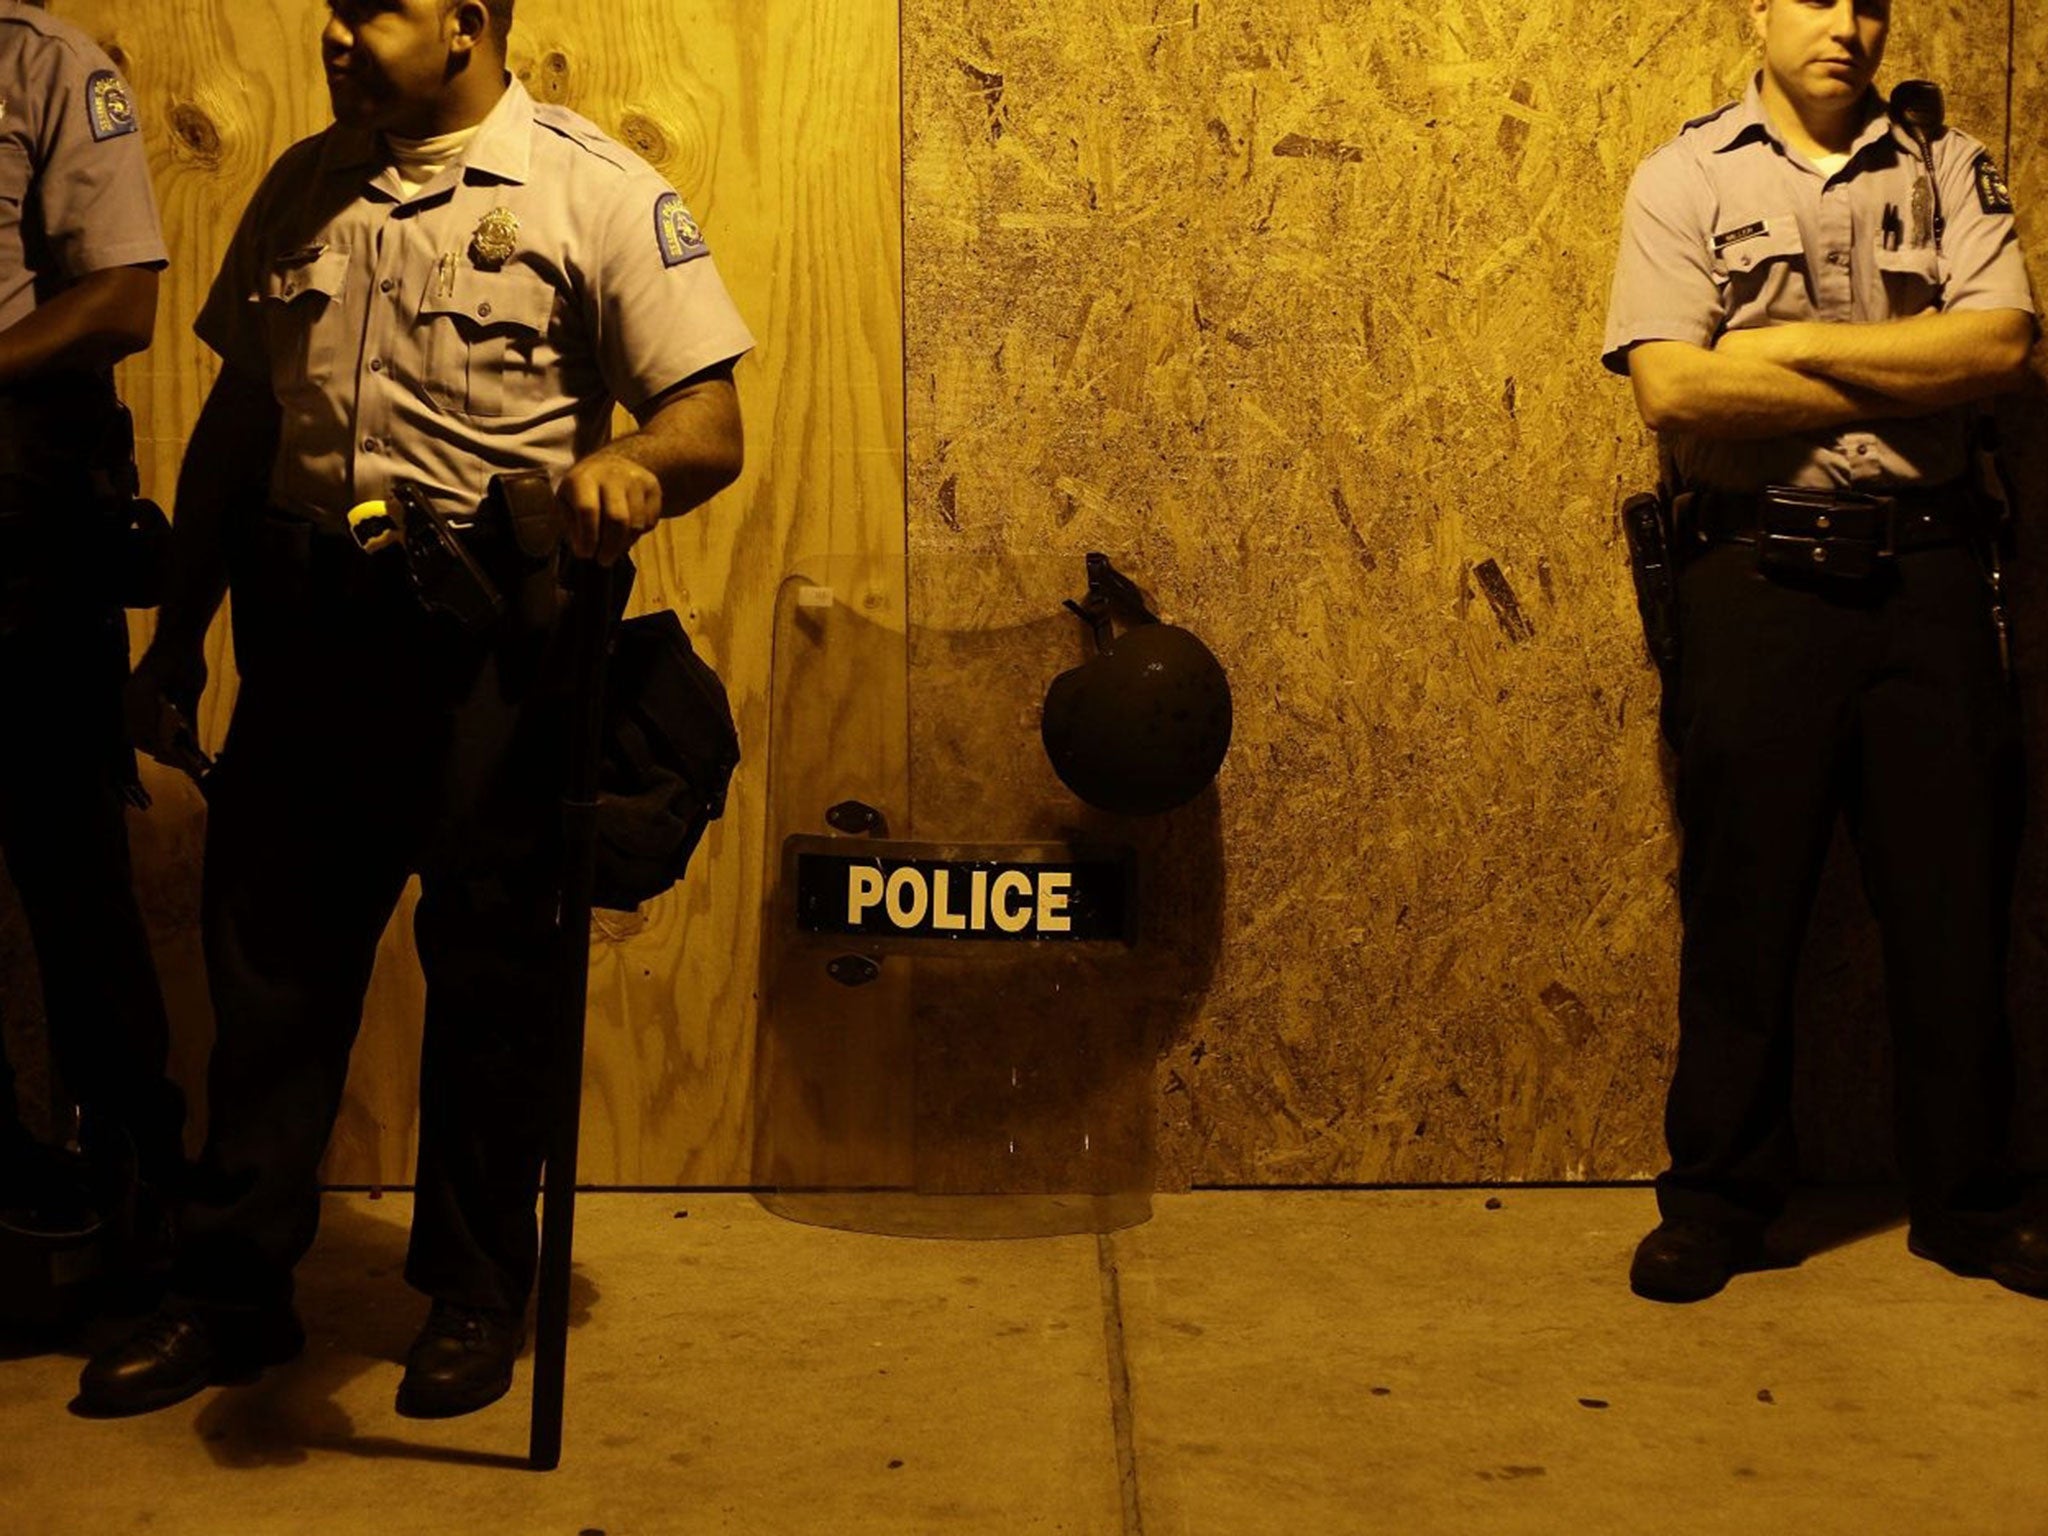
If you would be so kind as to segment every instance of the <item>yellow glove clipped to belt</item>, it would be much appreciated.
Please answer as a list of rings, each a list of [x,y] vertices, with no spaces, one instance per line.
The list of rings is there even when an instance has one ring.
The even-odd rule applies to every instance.
[[[404,531],[383,500],[361,502],[346,514],[349,530],[356,543],[365,553],[374,554],[401,543]]]

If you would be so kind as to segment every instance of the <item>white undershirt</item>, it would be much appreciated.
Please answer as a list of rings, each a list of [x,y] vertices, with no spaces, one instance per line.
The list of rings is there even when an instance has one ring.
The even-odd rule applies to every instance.
[[[1848,164],[1851,155],[1845,153],[1814,156],[1813,163],[1825,177],[1832,177]]]
[[[410,198],[437,178],[461,156],[483,125],[479,123],[442,136],[421,140],[409,140],[386,134],[385,138],[404,196]]]

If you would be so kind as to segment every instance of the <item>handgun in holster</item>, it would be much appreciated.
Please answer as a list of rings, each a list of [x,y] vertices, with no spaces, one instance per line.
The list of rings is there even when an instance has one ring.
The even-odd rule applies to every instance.
[[[1672,500],[1661,486],[1657,493],[1642,493],[1629,497],[1620,511],[1647,651],[1669,688],[1679,659],[1679,635],[1677,609],[1676,519]]]
[[[464,543],[457,529],[415,482],[400,480],[392,485],[390,502],[409,579],[422,604],[431,612],[447,615],[467,634],[481,638],[496,629],[505,615],[506,603],[498,587]]]
[[[424,607],[449,616],[471,635],[542,641],[550,633],[560,604],[559,567],[560,540],[551,481],[543,470],[496,475],[474,519],[461,526],[439,512],[416,482],[396,481],[387,501],[364,503],[349,514],[350,530],[360,548],[373,555],[394,547],[402,552],[411,585]]]

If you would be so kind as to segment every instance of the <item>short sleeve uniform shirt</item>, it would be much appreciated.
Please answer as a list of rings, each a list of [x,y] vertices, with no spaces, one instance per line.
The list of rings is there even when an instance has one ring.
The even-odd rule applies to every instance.
[[[282,436],[271,484],[275,504],[327,519],[410,478],[451,515],[474,511],[494,474],[538,467],[559,473],[607,440],[614,400],[635,411],[702,370],[739,357],[754,346],[691,216],[658,172],[573,112],[537,103],[514,80],[454,165],[408,197],[372,133],[337,126],[286,151],[253,197],[195,328],[229,367],[269,383],[282,408]]]
[[[1935,136],[1932,184],[1917,143],[1876,103],[1844,166],[1829,175],[1788,146],[1768,121],[1756,80],[1743,101],[1693,123],[1639,166],[1628,195],[1604,343],[1605,365],[1624,374],[1633,345],[1662,339],[1709,347],[1727,330],[1801,321],[1868,322],[1910,317],[1928,310],[2034,309],[2005,185],[1983,145],[1952,128]],[[1771,482],[1842,488],[1941,483],[1966,472],[1968,412],[1961,409],[1742,443],[1666,434],[1680,475],[1689,483],[1745,491]],[[1938,250],[1934,227],[1937,205],[1946,222]]]
[[[124,266],[162,266],[167,259],[132,96],[108,56],[79,29],[15,0],[0,0],[0,330],[16,324],[57,293],[93,272]]]

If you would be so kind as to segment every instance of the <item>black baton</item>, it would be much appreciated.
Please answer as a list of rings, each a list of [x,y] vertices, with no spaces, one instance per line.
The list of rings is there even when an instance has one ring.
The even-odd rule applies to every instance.
[[[573,560],[568,569],[569,594],[563,624],[575,688],[568,777],[563,800],[563,872],[558,923],[557,1015],[550,1074],[553,1097],[547,1135],[538,1279],[529,1460],[535,1470],[553,1470],[560,1462],[585,1031],[590,921],[594,880],[595,819],[608,642],[613,615],[616,568]]]

